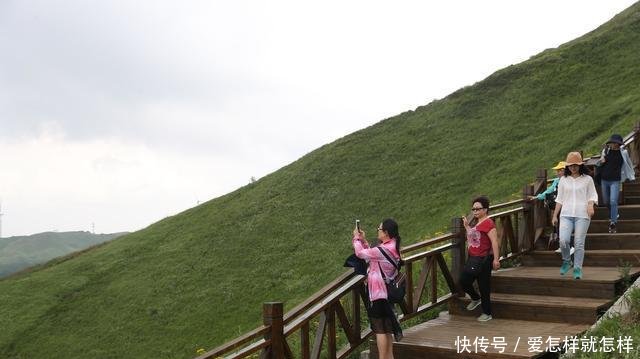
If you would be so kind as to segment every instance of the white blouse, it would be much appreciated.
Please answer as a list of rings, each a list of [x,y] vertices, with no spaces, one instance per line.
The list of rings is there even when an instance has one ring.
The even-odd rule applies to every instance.
[[[597,205],[598,197],[593,180],[589,175],[582,175],[576,178],[569,176],[565,176],[561,177],[558,186],[558,192],[556,202],[562,205],[560,216],[569,217],[590,218],[587,212],[588,201],[592,201]]]

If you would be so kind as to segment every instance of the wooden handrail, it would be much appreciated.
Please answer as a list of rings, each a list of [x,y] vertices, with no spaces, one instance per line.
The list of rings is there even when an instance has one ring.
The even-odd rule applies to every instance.
[[[406,262],[415,261],[419,260],[436,253],[440,253],[451,249],[455,247],[455,245],[451,243],[449,243],[449,244],[438,247],[431,250],[427,252],[417,254],[404,258],[405,263]]]
[[[313,319],[328,312],[335,311],[336,306],[340,304],[340,299],[362,286],[365,277],[361,275],[355,275],[351,270],[344,273],[335,280],[324,287],[307,300],[288,312],[284,317],[284,323],[283,337],[289,337],[306,326]],[[266,348],[271,344],[261,337],[269,332],[269,328],[264,326],[255,330],[198,357],[198,359],[209,359],[223,356],[231,358],[241,358]],[[412,263],[431,258],[432,266],[429,271],[430,277],[423,274],[423,282],[435,278],[439,263],[444,263],[444,275],[446,279],[451,277],[442,258],[442,252],[458,247],[451,243],[435,248],[427,249],[419,253],[414,253],[418,250],[451,240],[453,234],[449,233],[433,239],[427,240],[403,249],[403,253],[412,252],[413,254],[405,258],[405,266],[412,266]],[[413,303],[405,307],[415,306],[415,309],[409,309],[399,317],[401,321],[407,320],[420,314],[453,298],[452,292],[433,299],[437,287],[433,281],[429,292],[432,298],[430,303],[419,305],[421,294],[413,295]],[[366,340],[372,334],[369,328],[357,334],[357,339],[346,348],[341,349],[339,357],[343,357],[352,351],[358,345]],[[235,352],[231,352],[243,345],[247,346]],[[419,284],[423,288],[427,287],[423,284]],[[441,257],[436,260],[437,256]]]
[[[290,335],[292,332],[301,327],[302,322],[306,321],[323,311],[339,298],[346,294],[357,284],[364,280],[365,276],[361,275],[353,275],[351,279],[347,283],[337,290],[332,292],[324,298],[321,302],[317,303],[314,307],[310,308],[303,314],[299,317],[294,319],[291,317],[290,323],[286,325],[284,331],[286,336]]]
[[[311,307],[319,302],[323,300],[326,293],[331,292],[338,288],[342,286],[347,282],[351,280],[354,275],[353,270],[349,270],[341,274],[338,278],[319,290],[306,300],[295,307],[289,311],[284,315],[284,324],[287,325],[294,317],[298,316]]]
[[[525,201],[522,199],[517,199],[519,200],[515,200],[508,202],[491,206],[488,208],[492,211],[513,206],[520,204],[521,204]]]
[[[521,212],[524,210],[524,207],[518,207],[513,209],[497,213],[491,214],[490,213],[489,218],[493,218],[492,219],[509,215],[516,213]]]
[[[216,358],[221,355],[239,347],[256,339],[262,337],[269,331],[269,327],[262,326],[226,343],[197,357],[196,359]]]
[[[460,235],[453,233],[447,233],[437,237],[404,247],[401,252],[404,256],[405,265],[409,282],[407,300],[401,307],[403,311],[399,317],[400,321],[409,320],[456,297],[454,285],[455,280],[449,270],[442,254],[447,251],[454,250],[464,251],[467,247],[453,241]],[[335,332],[335,319],[336,308],[341,307],[340,300],[351,292],[356,293],[364,284],[364,276],[355,274],[351,271],[347,271],[315,293],[309,298],[288,312],[283,317],[284,328],[282,335],[284,342],[278,346],[288,349],[287,338],[304,328],[307,336],[310,322],[319,316],[323,318],[320,324],[331,327],[328,332]],[[223,356],[227,358],[243,358],[262,350],[262,357],[269,358],[272,341],[264,338],[270,331],[270,327],[263,326],[198,357],[197,359],[211,359]],[[348,346],[336,351],[330,357],[342,358],[351,352],[372,334],[370,328],[358,333],[350,332]],[[448,292],[443,295],[438,295],[437,275],[440,271],[448,283]],[[523,211],[523,206],[493,214],[492,217],[498,218],[513,215]],[[420,278],[415,284],[412,276],[414,263],[423,262]],[[506,208],[521,204],[521,199],[497,205],[491,208]],[[321,352],[320,342],[312,351],[308,348],[304,348],[310,357]],[[323,326],[316,334],[316,342],[328,334]],[[422,297],[429,296],[431,301],[421,305]],[[340,316],[341,321],[347,320],[343,311]],[[335,339],[332,339],[330,347],[335,347]],[[350,323],[342,323],[343,327],[349,328]],[[446,242],[446,244],[433,247]],[[309,341],[305,340],[307,346]]]
[[[447,241],[451,240],[455,235],[451,233],[447,233],[442,235],[441,235],[432,239],[425,240],[425,241],[410,245],[402,248],[401,252],[403,255],[410,252],[427,247]]]
[[[224,356],[230,358],[242,358],[262,351],[261,358],[293,358],[287,339],[297,332],[301,332],[300,343],[303,358],[319,358],[323,349],[323,339],[327,337],[328,358],[343,358],[353,351],[371,335],[371,329],[360,329],[360,305],[367,300],[364,291],[364,276],[354,274],[351,270],[345,272],[284,315],[281,310],[283,303],[277,303],[280,317],[272,317],[275,321],[264,321],[273,325],[264,325],[200,356],[196,359],[209,359]],[[401,304],[402,313],[398,319],[405,321],[451,300],[459,294],[456,282],[466,250],[464,230],[460,218],[454,218],[452,232],[401,248],[407,275],[407,294],[405,302]],[[548,183],[545,170],[540,170],[534,184],[525,186],[523,198],[491,206],[491,211],[502,210],[489,216],[496,221],[502,248],[500,261],[513,259],[528,253],[533,249],[534,237],[543,231],[547,210],[524,199],[540,190]],[[638,123],[632,132],[624,138],[625,145],[633,146],[635,158],[640,158],[640,146],[634,141],[640,130]],[[348,344],[337,351],[336,331],[338,323],[345,332]],[[310,348],[310,323],[319,317],[318,328],[315,334],[314,349]],[[449,291],[439,296],[438,273],[445,279]],[[341,300],[350,295],[351,323]],[[442,254],[452,250],[452,263],[450,268]],[[414,264],[421,264],[418,280],[414,283]],[[599,158],[598,154],[584,160]],[[431,301],[423,304],[422,297]]]

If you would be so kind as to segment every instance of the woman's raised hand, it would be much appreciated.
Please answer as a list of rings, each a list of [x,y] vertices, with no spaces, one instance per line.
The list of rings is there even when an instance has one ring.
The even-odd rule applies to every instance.
[[[467,227],[469,226],[468,222],[467,217],[463,215],[462,218],[463,224],[466,228]]]

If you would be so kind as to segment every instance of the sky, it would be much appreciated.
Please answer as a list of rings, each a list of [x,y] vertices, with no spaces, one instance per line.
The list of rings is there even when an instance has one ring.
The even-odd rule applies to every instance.
[[[635,2],[621,0],[451,1],[338,1],[150,0],[74,1],[0,0],[0,197],[2,212],[2,237],[52,231],[94,230],[98,233],[133,231],[239,188],[274,171],[329,142],[407,110],[411,110],[481,80],[497,70],[524,60],[548,48],[553,48],[593,30]]]

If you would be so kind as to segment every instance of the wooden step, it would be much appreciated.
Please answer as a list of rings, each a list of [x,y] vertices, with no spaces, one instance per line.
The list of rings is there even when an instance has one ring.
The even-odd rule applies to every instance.
[[[610,299],[621,293],[622,281],[620,271],[614,267],[583,267],[583,278],[579,280],[574,280],[570,271],[562,277],[559,273],[560,263],[556,266],[548,267],[530,267],[524,266],[493,271],[491,283],[492,292],[499,293],[577,297]],[[640,276],[640,267],[630,267],[630,274],[632,280]]]
[[[623,182],[622,188],[625,193],[632,192],[636,192],[640,193],[640,183],[634,182],[625,182],[624,184]]]
[[[494,318],[539,321],[559,321],[569,323],[576,323],[593,324],[598,318],[612,304],[614,299],[584,298],[564,297],[499,293],[492,293],[491,298],[492,315]],[[469,297],[455,299],[449,303],[449,313],[457,315],[466,315],[476,317],[482,313],[480,306],[471,311],[466,310],[466,306],[471,302]]]
[[[622,219],[618,221],[616,227],[618,233],[638,233],[640,237],[640,219]],[[588,233],[608,233],[609,219],[595,219],[590,222]]]
[[[624,188],[637,186],[640,187],[640,181],[636,180],[632,181],[627,181],[623,183],[623,186]]]
[[[636,219],[640,218],[640,205],[636,204],[625,204],[618,207],[619,211],[620,219]],[[609,219],[609,208],[602,206],[598,206],[592,219]]]
[[[640,204],[640,195],[625,195],[624,198],[623,203],[626,204]]]
[[[636,184],[632,185],[629,185],[624,187],[624,191],[623,194],[626,199],[627,197],[628,196],[640,196],[640,185],[634,185]]]
[[[585,250],[597,250],[620,249],[640,249],[640,233],[617,233],[613,234],[605,233],[587,233],[585,241]]]
[[[538,337],[547,338],[558,338],[562,340],[567,336],[573,336],[583,332],[588,329],[589,325],[567,323],[530,321],[506,319],[494,319],[487,322],[478,322],[474,317],[453,315],[441,313],[440,317],[423,323],[405,330],[403,339],[399,342],[394,343],[394,358],[412,359],[477,358],[502,358],[506,359],[539,358],[545,354],[529,351],[528,338]],[[489,345],[485,353],[473,346],[475,339],[483,337],[488,340]],[[506,345],[503,353],[499,353],[499,347],[494,346],[499,340],[493,338],[503,338]],[[470,340],[471,348],[455,344],[457,338]],[[371,358],[378,358],[376,345],[373,340],[370,347]],[[471,353],[463,350],[469,348]],[[545,345],[540,349],[547,349]]]
[[[584,264],[591,267],[616,267],[628,263],[633,266],[640,267],[640,249],[608,250],[585,250]],[[561,266],[561,254],[553,251],[535,251],[522,257],[522,263],[526,266]]]

